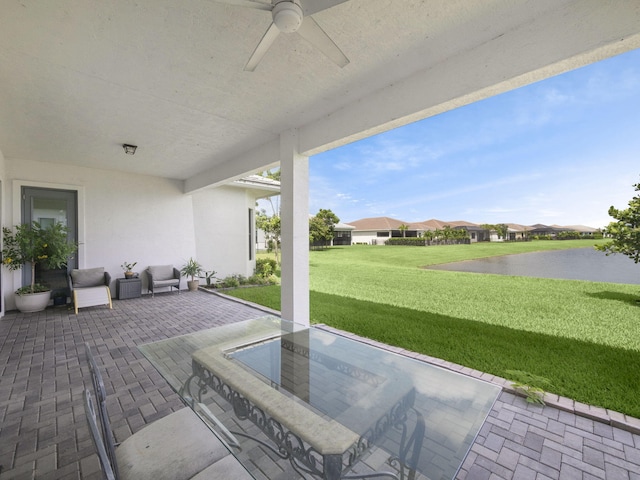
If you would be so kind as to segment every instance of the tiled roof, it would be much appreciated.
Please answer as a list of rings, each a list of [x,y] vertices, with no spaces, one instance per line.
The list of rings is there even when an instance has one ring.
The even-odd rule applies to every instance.
[[[522,231],[520,232],[532,230],[530,229],[534,228],[529,226],[519,224],[511,223],[506,223],[510,231]]]
[[[555,228],[559,228],[564,229],[571,230],[583,233],[593,233],[598,231],[598,229],[592,227],[581,225],[567,225],[563,226],[555,225],[551,225]]]
[[[357,228],[353,226],[353,225],[340,222],[338,222],[338,223],[334,225],[334,229],[337,230],[353,230]]]
[[[435,219],[431,219],[416,224],[421,226],[420,230],[435,230],[437,229],[442,230],[446,225],[452,228],[461,226],[476,227],[480,225],[469,222],[460,220],[456,221],[444,221]]]
[[[408,223],[406,222],[388,217],[374,217],[372,218],[366,218],[354,221],[348,222],[348,224],[354,226],[356,230],[363,231],[372,230],[378,230],[382,231],[387,230],[397,230],[400,225],[404,224],[408,225]]]

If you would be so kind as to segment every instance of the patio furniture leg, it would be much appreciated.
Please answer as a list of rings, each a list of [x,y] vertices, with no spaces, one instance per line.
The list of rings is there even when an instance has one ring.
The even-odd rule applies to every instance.
[[[324,480],[340,480],[342,473],[342,455],[324,455]]]

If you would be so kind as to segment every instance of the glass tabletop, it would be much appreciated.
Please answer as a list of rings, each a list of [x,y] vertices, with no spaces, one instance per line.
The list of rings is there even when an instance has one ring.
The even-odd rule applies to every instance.
[[[388,478],[449,479],[454,478],[500,391],[499,387],[315,327],[308,328],[269,316],[258,319],[240,322],[141,346],[140,350],[172,387],[191,406],[204,406],[215,418],[214,431],[224,430],[230,443],[238,442],[234,452],[250,472],[258,469],[269,478],[287,478],[287,470],[293,468],[297,476],[309,478],[343,478],[377,472],[389,472]],[[265,458],[271,458],[276,466],[265,472]]]

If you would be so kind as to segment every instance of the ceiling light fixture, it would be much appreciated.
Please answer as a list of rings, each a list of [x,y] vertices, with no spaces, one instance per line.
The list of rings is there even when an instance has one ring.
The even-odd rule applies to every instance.
[[[136,151],[137,147],[136,145],[124,144],[123,143],[123,148],[126,154],[130,155],[134,155]]]

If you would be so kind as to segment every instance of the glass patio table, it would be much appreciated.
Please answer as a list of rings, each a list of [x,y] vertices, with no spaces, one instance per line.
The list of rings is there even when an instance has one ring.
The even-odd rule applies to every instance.
[[[342,478],[453,479],[501,390],[497,386],[357,341],[317,327],[308,328],[273,316],[266,316],[140,346],[140,350],[179,395],[228,446],[249,471],[271,478],[321,478],[331,480]]]

